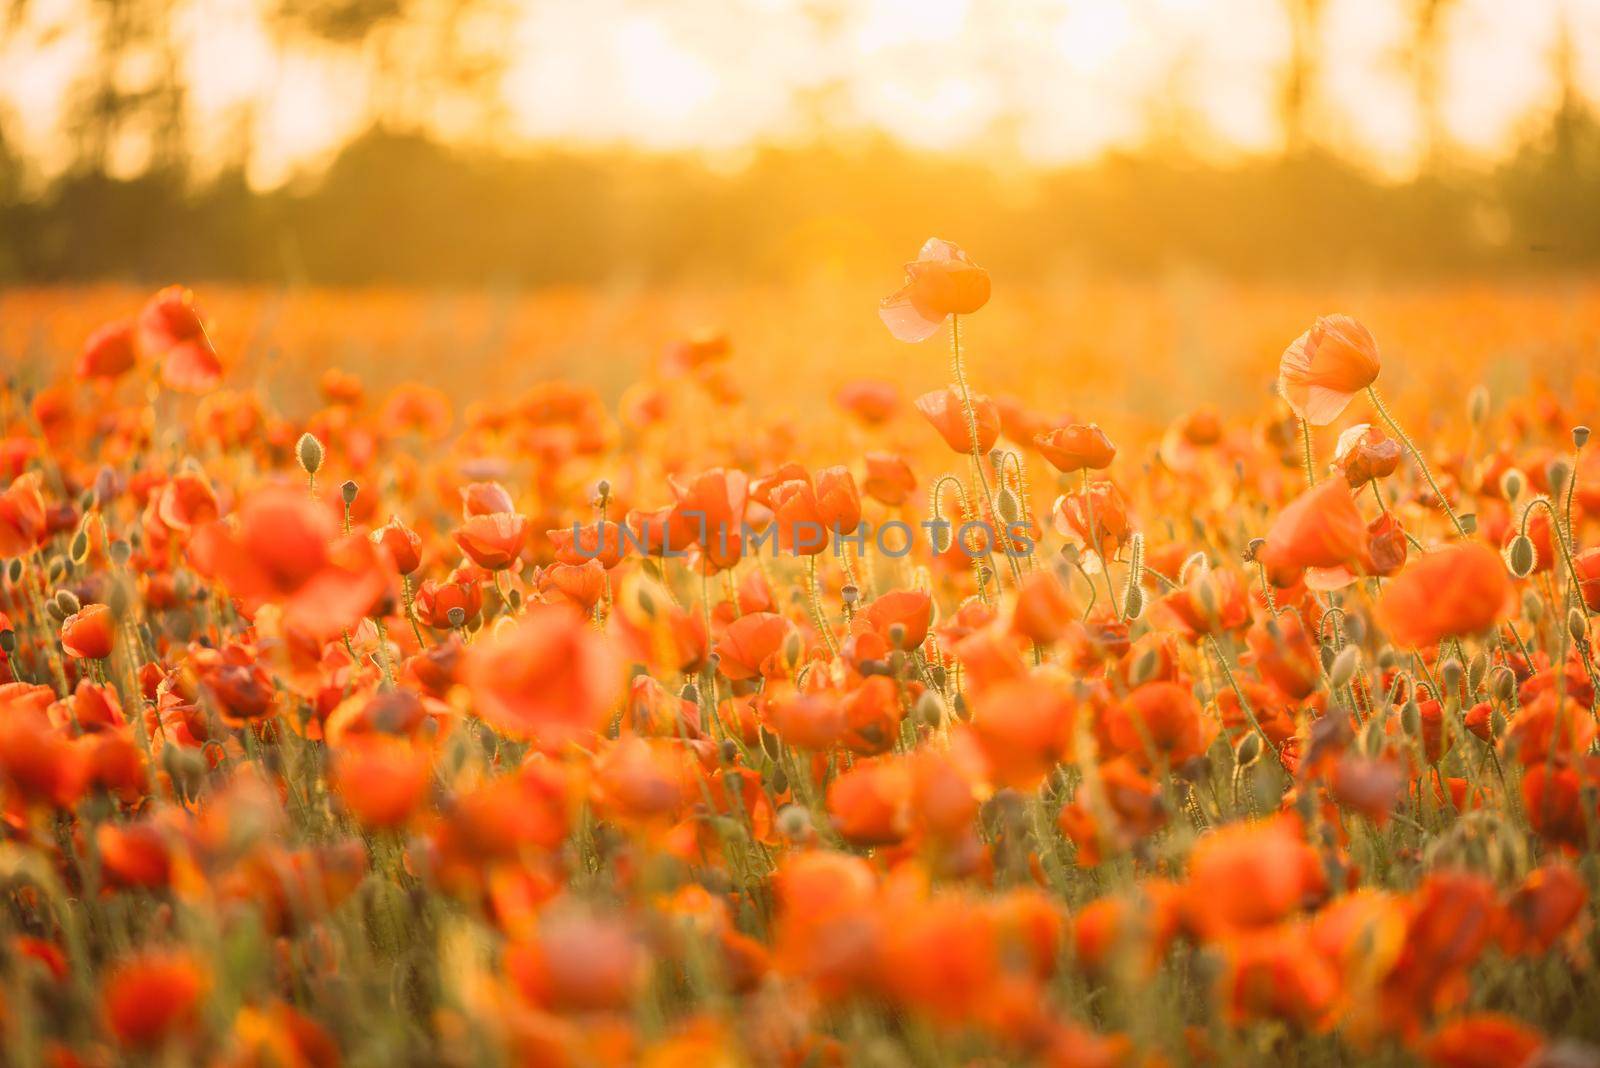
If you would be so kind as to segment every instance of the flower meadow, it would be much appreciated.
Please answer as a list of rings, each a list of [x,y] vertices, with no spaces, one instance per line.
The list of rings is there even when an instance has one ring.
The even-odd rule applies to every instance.
[[[971,253],[937,238],[850,313],[896,344],[899,380],[855,376],[789,392],[800,418],[765,416],[737,333],[683,334],[613,392],[561,378],[505,389],[493,373],[445,366],[453,393],[322,359],[297,374],[305,411],[279,406],[186,287],[92,301],[104,320],[70,340],[30,297],[48,352],[8,362],[0,415],[0,1055],[6,1065],[1057,1065],[1063,1068],[1250,1063],[1600,1067],[1600,999],[1593,898],[1600,881],[1600,665],[1600,448],[1584,424],[1600,402],[1591,323],[1560,382],[1491,389],[1472,380],[1471,341],[1539,363],[1550,319],[1463,297],[1428,321],[1458,361],[1410,369],[1357,317],[1327,313],[1233,359],[1235,410],[1165,395],[1167,414],[1122,419],[1052,406],[1071,363],[1019,363],[983,333],[1008,296]],[[1117,372],[1156,394],[1181,375],[1141,352]]]

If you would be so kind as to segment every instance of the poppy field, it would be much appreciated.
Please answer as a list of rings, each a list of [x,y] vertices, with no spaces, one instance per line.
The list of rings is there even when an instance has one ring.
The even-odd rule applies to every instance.
[[[1008,290],[973,251],[933,238],[871,288],[835,282],[807,295],[750,292],[723,307],[700,295],[544,293],[520,310],[459,306],[428,319],[404,293],[40,290],[0,294],[0,1060],[10,1065],[1051,1065],[1063,1068],[1214,1064],[1600,1067],[1595,893],[1600,889],[1600,440],[1600,286],[1572,282],[1367,293],[1347,313],[1315,293]]]

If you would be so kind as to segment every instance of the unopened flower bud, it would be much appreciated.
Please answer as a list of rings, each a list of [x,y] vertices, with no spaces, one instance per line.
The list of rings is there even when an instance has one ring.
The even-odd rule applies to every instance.
[[[1124,613],[1127,619],[1131,620],[1139,618],[1145,606],[1145,598],[1143,588],[1136,586],[1131,586],[1128,591],[1124,604]]]
[[[1408,700],[1402,711],[1401,718],[1402,727],[1409,734],[1415,736],[1421,731],[1421,717],[1420,708],[1415,700]]]
[[[1475,425],[1481,425],[1487,418],[1490,405],[1490,395],[1488,389],[1480,383],[1470,392],[1468,400],[1468,412],[1470,421]]]
[[[1459,659],[1452,658],[1443,662],[1439,668],[1440,680],[1448,695],[1454,695],[1458,693],[1462,685],[1465,675],[1465,671]]]
[[[1477,529],[1477,518],[1475,513],[1463,513],[1457,518],[1464,533],[1469,535],[1475,533]]]
[[[1546,475],[1552,498],[1559,498],[1564,492],[1571,474],[1571,465],[1565,457],[1556,457],[1549,462],[1546,468]]]
[[[8,628],[0,631],[0,653],[4,653],[8,656],[15,652],[17,644],[15,630]]]
[[[1491,692],[1497,701],[1502,703],[1509,702],[1516,692],[1516,679],[1513,672],[1508,668],[1503,670],[1497,670],[1492,677],[1491,686]]]
[[[74,536],[70,544],[69,555],[75,566],[81,566],[86,562],[89,554],[90,541],[87,530],[81,529]]]
[[[1589,438],[1590,432],[1590,428],[1585,425],[1574,426],[1572,433],[1572,438],[1575,448],[1580,449],[1584,448]]]
[[[310,476],[316,475],[323,465],[325,454],[324,446],[313,434],[307,432],[302,435],[297,444],[296,452],[299,463],[303,470]]]
[[[1504,551],[1504,558],[1509,572],[1515,577],[1521,579],[1531,574],[1535,564],[1536,551],[1531,539],[1519,533],[1507,546]]]
[[[914,712],[919,722],[935,728],[943,722],[945,714],[945,704],[938,694],[931,690],[925,690],[918,698],[914,708]]]
[[[61,589],[54,594],[55,603],[64,615],[71,615],[81,611],[82,606],[78,597],[69,590]]]
[[[778,811],[777,826],[780,834],[791,840],[800,840],[808,838],[812,832],[812,819],[809,811],[802,806],[795,804],[788,804]]]
[[[608,479],[600,479],[596,485],[596,496],[602,501],[608,500],[610,496],[612,487]]]
[[[1336,655],[1329,670],[1329,686],[1332,691],[1339,691],[1349,685],[1354,677],[1357,669],[1359,652],[1355,645],[1348,645]]]
[[[1252,732],[1245,735],[1239,744],[1236,754],[1236,763],[1241,768],[1250,766],[1260,757],[1262,750],[1261,740],[1259,734]]]
[[[1525,487],[1525,477],[1521,471],[1515,468],[1510,468],[1501,475],[1500,488],[1503,495],[1507,501],[1514,504],[1521,495]]]
[[[1588,624],[1586,615],[1581,609],[1574,607],[1568,612],[1567,623],[1568,633],[1574,643],[1581,642],[1587,638]]]
[[[1008,525],[1018,522],[1020,518],[1020,506],[1016,493],[1008,486],[1002,486],[997,496],[996,509],[1001,520]]]
[[[354,504],[359,492],[359,485],[353,480],[346,480],[341,487],[341,495],[347,509]]]

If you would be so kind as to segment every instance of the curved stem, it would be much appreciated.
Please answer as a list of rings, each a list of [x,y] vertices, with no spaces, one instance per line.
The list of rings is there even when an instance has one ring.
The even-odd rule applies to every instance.
[[[1389,428],[1412,455],[1429,486],[1459,536],[1465,537],[1467,533],[1435,479],[1428,464],[1419,449],[1391,415],[1373,386],[1368,386],[1367,392],[1375,410]]]
[[[979,448],[976,411],[972,403],[963,365],[959,334],[959,316],[952,314],[951,318],[952,368],[960,393],[969,435],[970,453],[991,522],[998,521],[999,517],[993,493],[983,466],[983,459]],[[1003,550],[1016,584],[1021,585],[1021,572],[1013,554]],[[999,541],[999,537],[991,537],[991,546]],[[993,570],[993,554],[991,549],[989,558]],[[998,587],[998,571],[996,577]]]

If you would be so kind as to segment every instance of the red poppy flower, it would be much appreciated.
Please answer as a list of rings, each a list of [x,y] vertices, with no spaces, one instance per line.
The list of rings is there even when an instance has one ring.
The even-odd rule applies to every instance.
[[[1503,1068],[1530,1064],[1546,1043],[1540,1032],[1513,1017],[1498,1013],[1482,1012],[1463,1017],[1446,1024],[1422,1042],[1419,1052],[1431,1068]]]
[[[959,453],[970,453],[974,451],[974,438],[960,392],[956,386],[948,386],[942,390],[932,391],[917,397],[915,407],[939,433],[951,449]],[[980,394],[969,394],[976,430],[976,449],[981,454],[987,454],[994,446],[1000,434],[1001,426],[998,411],[990,398]]]
[[[669,484],[677,501],[671,513],[669,538],[674,542],[685,539],[701,545],[703,565],[712,573],[735,565],[743,556],[743,529],[747,503],[748,477],[741,471],[716,468],[704,472],[685,482],[669,477]]]
[[[988,272],[975,264],[963,250],[952,243],[931,237],[923,246],[916,261],[906,263],[907,284],[881,302],[880,317],[896,339],[909,342],[921,342],[937,331],[949,315],[966,315],[977,311],[989,300],[991,286]]]
[[[408,739],[370,733],[339,749],[333,758],[330,781],[344,808],[360,826],[370,830],[404,826],[425,800],[430,780],[430,767],[426,754],[417,750]]]
[[[236,524],[217,522],[197,529],[189,545],[196,569],[219,580],[252,611],[266,603],[281,604],[287,626],[320,636],[336,635],[370,614],[388,591],[388,582],[370,539],[359,535],[340,536],[336,517],[327,507],[288,487],[267,487],[250,496],[239,509]]]
[[[1108,467],[1115,456],[1117,449],[1096,423],[1068,425],[1034,437],[1034,443],[1046,460],[1063,473],[1070,473],[1086,469],[1099,470]]]
[[[929,594],[919,590],[891,590],[880,595],[862,609],[858,617],[875,631],[892,642],[896,636],[892,631],[896,626],[900,628],[898,648],[909,650],[920,647],[925,641],[932,622],[933,605]]]
[[[160,359],[163,383],[171,390],[198,394],[210,392],[220,384],[222,371],[221,363],[205,331],[194,303],[194,294],[187,288],[174,285],[162,289],[141,310],[138,321],[139,346],[143,351]]]
[[[421,567],[422,538],[396,517],[391,517],[390,521],[372,532],[372,540],[387,552],[399,575],[410,575]]]
[[[878,380],[863,380],[851,381],[840,388],[833,397],[838,406],[868,425],[878,425],[888,421],[895,413],[901,403],[900,390],[891,383]]]
[[[488,571],[500,571],[515,567],[527,538],[527,518],[514,513],[493,513],[471,516],[451,534],[457,544],[474,563]]]
[[[99,378],[112,379],[117,378],[135,366],[137,359],[133,323],[129,320],[119,320],[100,327],[89,336],[80,354],[76,368],[76,376],[81,379]]]
[[[621,692],[620,668],[614,647],[582,617],[566,608],[535,606],[512,627],[468,648],[462,676],[472,696],[476,713],[493,727],[515,738],[530,740],[546,751],[556,751],[573,742],[586,742],[607,726]]]
[[[47,520],[44,503],[40,490],[41,476],[36,472],[30,472],[14,479],[5,492],[0,494],[0,558],[26,556],[34,550],[47,532]]]
[[[1367,525],[1355,503],[1348,486],[1343,480],[1327,480],[1306,491],[1279,513],[1268,530],[1265,544],[1257,555],[1275,585],[1292,586],[1308,568],[1361,567],[1365,561],[1368,538]]]
[[[1482,633],[1510,614],[1515,605],[1515,591],[1500,555],[1482,544],[1471,542],[1454,544],[1417,558],[1386,584],[1377,606],[1377,618],[1392,640],[1402,647],[1424,647],[1448,637]]]
[[[103,991],[103,1003],[108,1025],[115,1039],[125,1047],[152,1049],[168,1039],[188,1032],[198,1024],[198,1011],[207,986],[206,977],[197,961],[182,952],[152,952],[120,963],[107,977]]]
[[[916,488],[916,479],[908,463],[902,458],[892,453],[880,452],[870,452],[865,455],[865,475],[861,489],[870,497],[889,507],[897,507],[905,503]]]
[[[798,648],[798,632],[784,616],[770,612],[745,614],[729,625],[715,645],[714,651],[718,657],[718,670],[730,680],[739,681],[763,676],[776,677],[788,674],[788,666],[781,655],[792,636]]]
[[[92,604],[68,617],[62,624],[60,636],[63,649],[71,656],[80,659],[102,660],[110,656],[114,646],[114,622],[111,608],[104,604]]]
[[[1311,328],[1287,347],[1280,361],[1279,391],[1296,415],[1315,426],[1328,425],[1341,414],[1355,394],[1370,386],[1379,374],[1380,362],[1376,343],[1365,327],[1347,315],[1333,315],[1319,318]]]
[[[1353,489],[1359,489],[1367,483],[1394,474],[1403,456],[1403,449],[1399,442],[1386,436],[1380,430],[1367,424],[1358,424],[1341,433],[1335,448],[1334,463],[1341,471],[1347,484]]]
[[[464,520],[475,516],[515,512],[516,508],[509,491],[498,482],[474,482],[461,487],[460,492]]]

